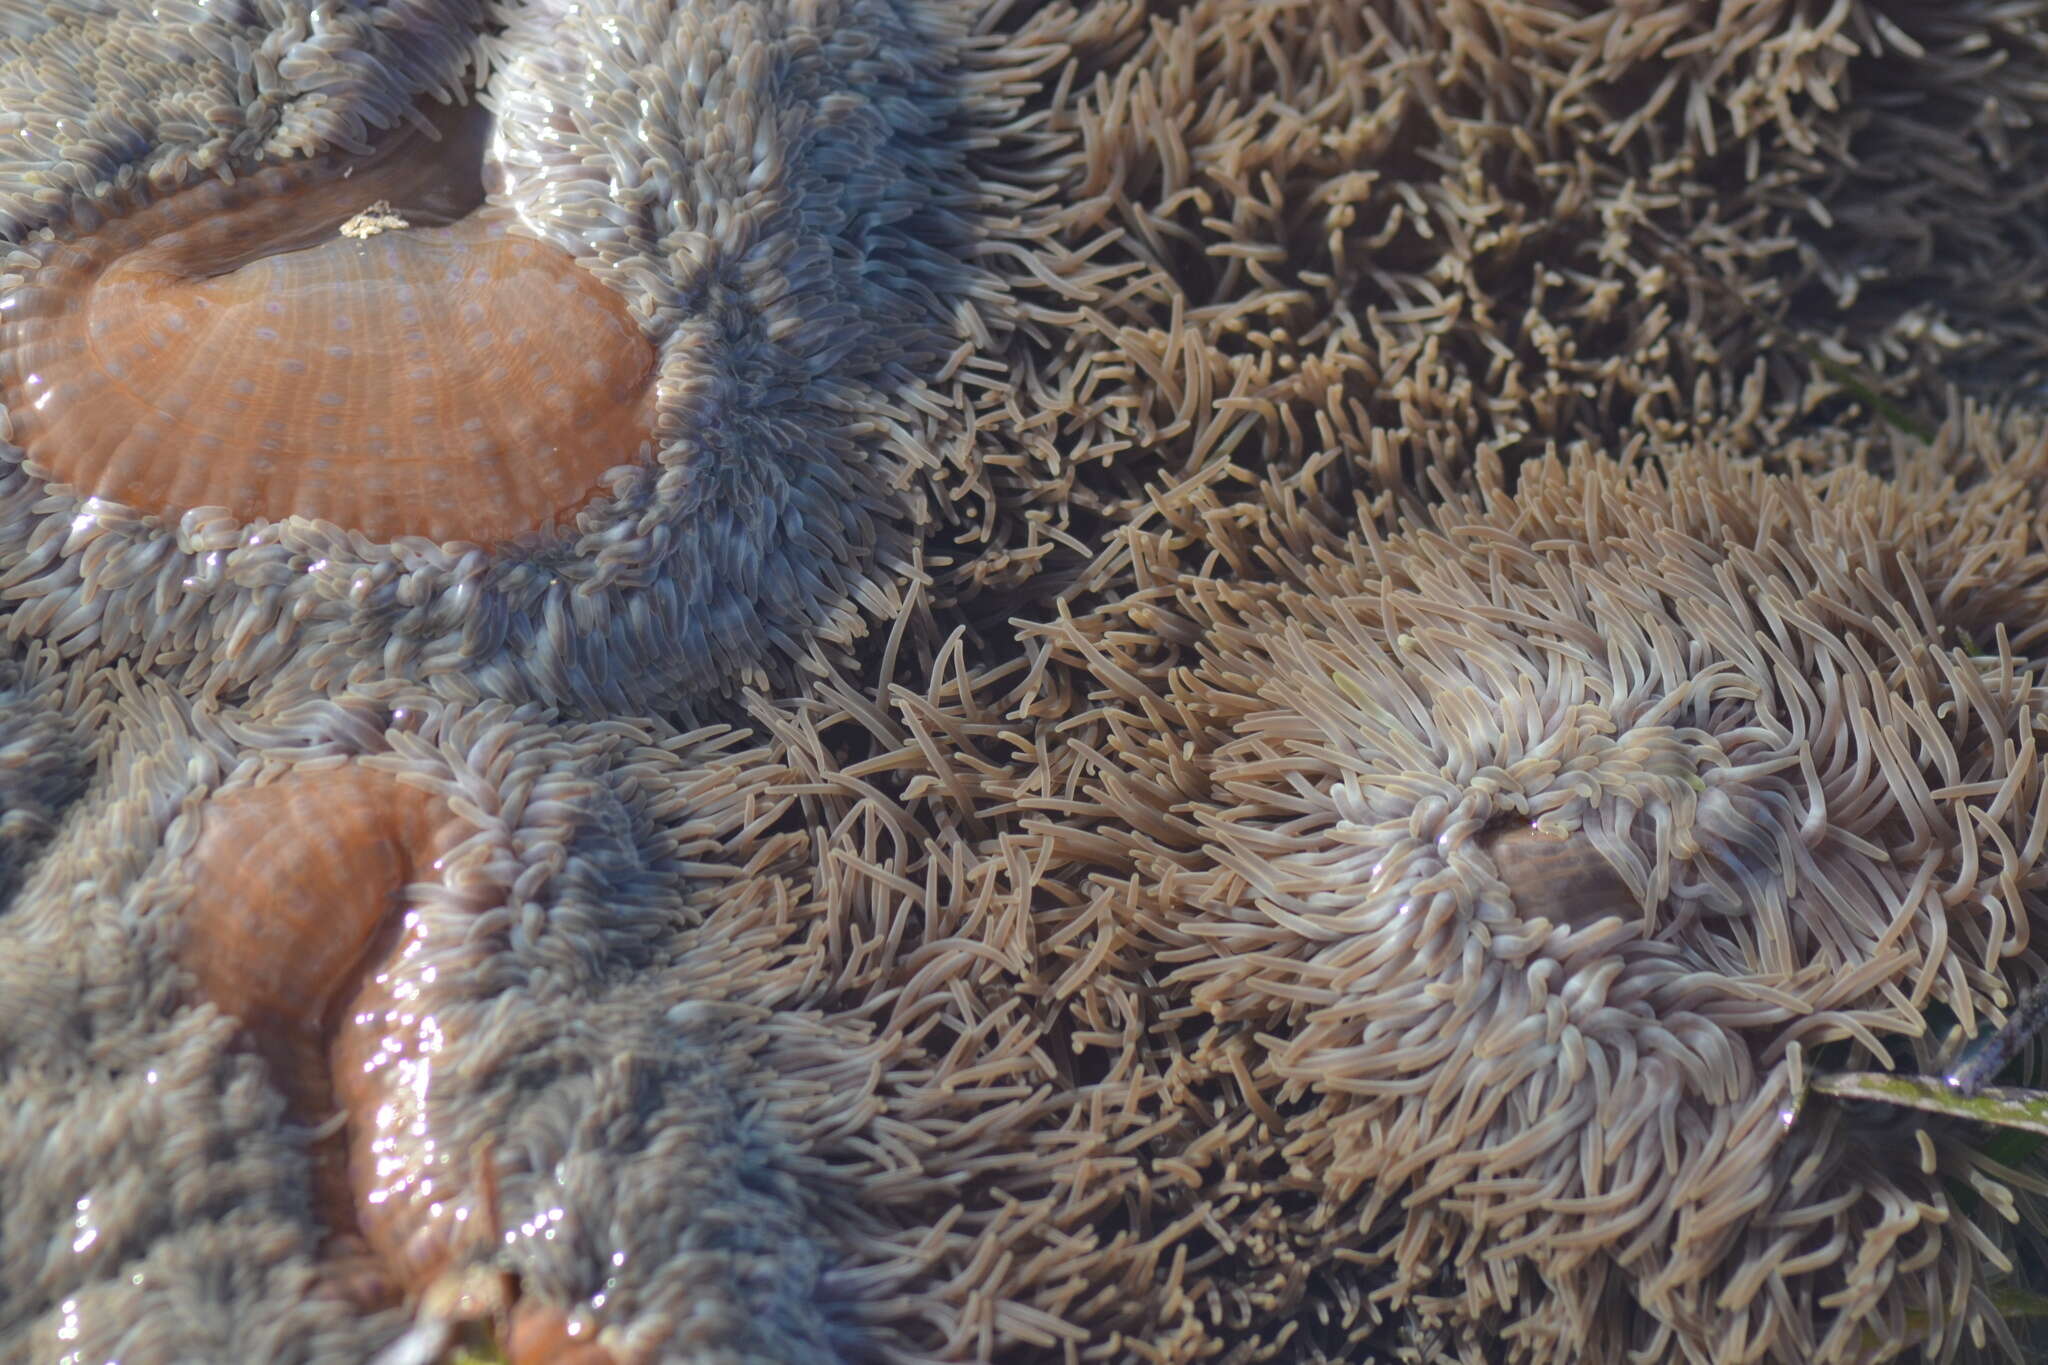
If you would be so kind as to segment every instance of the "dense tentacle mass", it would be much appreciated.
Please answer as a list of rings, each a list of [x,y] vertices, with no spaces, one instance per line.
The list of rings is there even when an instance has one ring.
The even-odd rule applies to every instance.
[[[84,791],[90,769],[90,732],[97,710],[86,698],[85,679],[71,679],[69,687],[46,652],[35,651],[25,658],[0,659],[0,910],[14,896],[35,857],[60,827],[66,811]]]
[[[1994,1188],[1963,1127],[1935,1122],[1877,1140],[1820,1102],[1800,1113],[1803,1077],[1819,1065],[1937,1069],[1920,1010],[1937,1001],[1971,1033],[2043,976],[2039,895],[2048,878],[2048,785],[2038,758],[2047,561],[2010,505],[2022,483],[2005,475],[1962,495],[1919,458],[1888,484],[1848,469],[1824,479],[1773,478],[1702,453],[1659,472],[1590,461],[1525,466],[1516,490],[1455,498],[1387,534],[1342,540],[1306,526],[1216,537],[1223,563],[1263,555],[1276,577],[1248,585],[1192,567],[1130,603],[1155,629],[1129,632],[1116,612],[1051,633],[1050,644],[1117,702],[1116,740],[1079,763],[1073,812],[1118,835],[1092,844],[1049,826],[1042,856],[1107,866],[1085,902],[1118,917],[1162,971],[1161,1019],[1209,1019],[1193,1057],[1228,1056],[1293,1164],[1317,1172],[1318,1207],[1356,1234],[1387,1295],[1462,1350],[1535,1363],[1627,1357],[1863,1362],[1874,1330],[1944,1357],[2004,1331],[1990,1285],[2013,1264],[2007,1229],[1953,1187]],[[1192,646],[1187,666],[1161,667],[1145,636]],[[1112,970],[1094,985],[1106,1010],[1134,985]],[[1890,1246],[1912,1273],[1866,1256],[1868,1245]]]

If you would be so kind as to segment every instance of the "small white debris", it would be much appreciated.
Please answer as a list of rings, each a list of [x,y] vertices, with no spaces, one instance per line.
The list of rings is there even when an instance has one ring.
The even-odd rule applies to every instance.
[[[410,226],[409,222],[397,213],[388,200],[379,199],[341,225],[340,232],[345,238],[366,239],[386,231],[404,229]]]

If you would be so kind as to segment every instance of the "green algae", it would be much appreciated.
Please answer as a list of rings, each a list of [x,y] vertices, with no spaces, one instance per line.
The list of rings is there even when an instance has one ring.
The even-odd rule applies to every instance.
[[[1818,1075],[1811,1084],[1814,1091],[1837,1098],[1882,1102],[2030,1134],[2048,1136],[2048,1092],[2010,1088],[1986,1088],[1969,1095],[1939,1079],[1924,1076],[1869,1072],[1849,1072]]]

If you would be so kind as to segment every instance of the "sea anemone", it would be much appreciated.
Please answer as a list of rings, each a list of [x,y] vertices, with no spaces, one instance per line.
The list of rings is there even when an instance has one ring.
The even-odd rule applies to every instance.
[[[366,1359],[403,1325],[397,1313],[370,1312],[317,1289],[317,1230],[308,1224],[306,1143],[230,1018],[184,1007],[175,973],[140,941],[120,895],[158,859],[161,837],[194,782],[218,780],[217,754],[175,722],[178,707],[140,708],[129,681],[102,677],[94,685],[121,700],[94,730],[97,780],[77,799],[0,917],[0,1209],[0,1355],[54,1361],[86,1349],[130,1361]]]
[[[2036,751],[2048,544],[2023,424],[1917,451],[1845,424],[1821,439],[1779,437],[1932,392],[1965,362],[2036,368],[2033,139],[2043,58],[2018,6],[1470,4],[923,5],[411,0],[230,7],[118,0],[0,16],[1,586],[22,672],[0,678],[0,879],[0,1355],[163,1361],[420,1359],[481,1317],[515,1360],[1387,1360],[1788,1362],[1997,1355],[2009,1264],[2040,1253],[2042,1159],[1940,1118],[1852,1110],[1806,1084],[1830,1068],[1942,1070],[2048,975],[2034,934],[2048,796]],[[429,317],[439,255],[496,276],[512,258],[582,302],[577,325]],[[764,680],[761,744],[642,717]],[[315,467],[381,449],[374,408],[434,412],[416,476]],[[594,335],[619,344],[550,433],[542,367],[582,366]],[[231,364],[181,365],[175,337],[201,330]]]
[[[475,1173],[456,1169],[458,1155],[436,1141],[423,1109],[443,1045],[428,1007],[413,1008],[410,960],[429,950],[431,932],[459,933],[500,887],[465,888],[475,860],[454,857],[472,828],[453,817],[444,799],[354,761],[342,767],[294,769],[268,784],[230,789],[204,803],[200,836],[183,864],[193,892],[178,914],[178,960],[200,998],[241,1022],[295,1111],[316,1125],[339,1112],[347,1150],[324,1154],[322,1201],[331,1225],[362,1231],[399,1295],[421,1293],[447,1269],[459,1224],[487,1222]],[[420,905],[406,890],[414,883],[436,883],[453,910]]]
[[[123,656],[198,690],[328,691],[349,681],[401,676],[460,698],[494,695],[584,710],[687,699],[859,631],[862,613],[889,609],[893,576],[908,567],[913,473],[952,444],[948,399],[926,391],[990,283],[964,258],[976,208],[996,195],[961,169],[979,117],[1005,115],[1008,76],[973,65],[963,15],[870,3],[705,10],[650,3],[399,6],[378,17],[296,9],[246,31],[230,17],[55,12],[28,37],[0,37],[0,89],[20,92],[0,139],[0,220],[11,226],[0,390],[14,422],[0,494],[0,584],[15,604],[8,626],[88,662]],[[220,116],[230,131],[196,143],[187,119],[224,89],[255,92]],[[462,298],[441,306],[436,289],[459,276]]]
[[[1787,130],[1786,182],[1772,192],[1797,264],[1779,283],[1788,318],[1823,353],[1884,376],[1884,389],[1938,412],[1945,386],[1960,385],[1983,402],[2040,385],[2048,368],[2048,257],[2041,250],[2038,226],[2048,192],[2048,143],[2030,134],[2048,116],[2048,5],[1971,2],[1929,6],[1866,0],[1808,16],[1762,44],[1788,54],[1836,52],[1840,79],[1830,84],[1831,111]],[[1751,117],[1798,105],[1802,56],[1793,56],[1776,90],[1758,89]],[[1757,7],[1796,14],[1803,7],[1787,5]]]
[[[728,939],[697,945],[725,841],[779,809],[738,777],[752,755],[718,732],[684,736],[620,722],[561,728],[497,703],[458,713],[418,693],[302,704],[265,717],[190,705],[157,684],[127,681],[101,774],[6,916],[9,1003],[0,1019],[0,1071],[25,1109],[0,1146],[0,1186],[8,1190],[3,1350],[51,1358],[73,1348],[145,1359],[263,1357],[281,1324],[326,1324],[286,1358],[365,1360],[402,1333],[401,1297],[427,1337],[449,1326],[438,1315],[491,1309],[477,1285],[499,1285],[507,1338],[527,1361],[593,1342],[618,1361],[689,1348],[776,1359],[828,1359],[856,1348],[860,1331],[824,1283],[830,1248],[809,1214],[797,1116],[837,1096],[787,1098],[786,1059],[827,1080],[865,1068],[855,1047],[836,1063],[810,1030],[778,1054],[761,1009],[727,1001]],[[60,1078],[108,1065],[115,1113],[178,1111],[146,1148],[115,1139],[50,1153],[23,1126],[66,1112]],[[79,1211],[94,1211],[89,1254],[56,1255]],[[285,1286],[309,1303],[298,1313],[241,1299]],[[225,1337],[198,1350],[193,1319]],[[188,1279],[181,1249],[208,1246]]]
[[[1282,516],[1140,551],[1160,586],[1047,632],[1048,650],[1095,694],[1092,723],[1065,725],[1071,765],[1058,788],[1021,803],[1047,812],[1024,859],[1084,893],[1040,928],[1109,965],[1073,987],[1119,1010],[1144,997],[1160,1068],[1239,1087],[1276,1172],[1328,1240],[1317,1275],[1406,1311],[1426,1341],[1500,1360],[1866,1361],[1922,1347],[1941,1360],[2010,1340],[1988,1285],[2011,1266],[2012,1232],[1995,1216],[2042,1175],[2001,1171],[1956,1124],[1913,1118],[1878,1138],[1822,1103],[1800,1110],[1806,1077],[1822,1065],[1937,1069],[1924,1011],[1948,1010],[1968,1035],[2047,973],[2036,937],[2048,790],[2036,752],[2047,566],[2012,469],[1960,491],[1932,457],[1905,457],[1896,483],[1850,467],[1816,478],[1776,476],[1703,450],[1644,467],[1588,458],[1526,465],[1513,492],[1495,486],[1346,540]],[[1200,567],[1260,563],[1265,582]]]
[[[1030,168],[1057,188],[1019,213],[1024,266],[997,255],[1022,323],[992,368],[978,356],[974,463],[952,476],[964,523],[939,600],[997,589],[987,616],[1074,585],[1092,590],[1115,573],[1116,528],[1151,517],[1153,491],[1199,480],[1255,503],[1269,473],[1322,466],[1340,507],[1353,489],[1428,493],[1430,478],[1466,479],[1478,461],[1714,437],[1766,455],[1829,423],[1939,413],[1949,384],[1998,380],[2000,395],[2048,373],[2040,235],[2043,143],[2019,131],[2041,126],[2048,71],[2036,3],[1611,5],[1542,0],[1431,4],[1202,0],[1164,10],[1148,3],[1051,4],[1014,10],[1017,40],[1067,44],[1072,54],[1025,102],[1032,135],[1053,144]],[[1015,139],[989,151],[990,175],[1010,176]]]

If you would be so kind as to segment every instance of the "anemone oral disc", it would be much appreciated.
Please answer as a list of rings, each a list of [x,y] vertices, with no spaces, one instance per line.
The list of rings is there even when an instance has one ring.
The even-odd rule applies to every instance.
[[[173,518],[192,507],[221,507],[243,520],[320,519],[383,543],[406,535],[492,546],[551,530],[601,491],[605,473],[652,457],[655,353],[618,296],[552,245],[519,234],[515,213],[484,198],[481,167],[489,116],[472,104],[390,137],[368,158],[327,155],[146,200],[91,229],[28,244],[41,263],[0,304],[0,387],[17,443],[56,483],[145,512]]]

